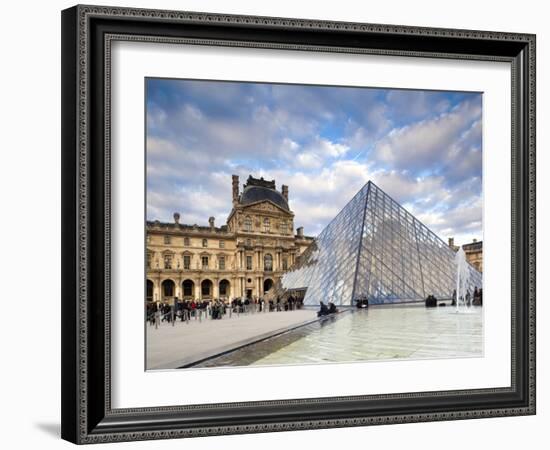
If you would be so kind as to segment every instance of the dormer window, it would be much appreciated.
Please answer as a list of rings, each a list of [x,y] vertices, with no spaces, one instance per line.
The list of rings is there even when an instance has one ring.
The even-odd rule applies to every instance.
[[[252,230],[252,219],[248,216],[247,216],[244,221],[244,228],[246,232],[251,232]]]
[[[164,268],[167,269],[172,269],[172,256],[171,254],[167,254],[165,255],[164,256]]]

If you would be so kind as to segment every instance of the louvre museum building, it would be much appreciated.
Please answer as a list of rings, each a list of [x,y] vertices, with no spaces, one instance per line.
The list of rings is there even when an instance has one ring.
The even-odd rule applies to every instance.
[[[227,299],[238,297],[252,298],[261,296],[272,288],[314,239],[304,235],[303,228],[298,227],[295,234],[294,214],[288,206],[289,187],[283,185],[280,191],[276,189],[275,180],[270,181],[249,177],[241,192],[238,176],[232,175],[232,193],[228,188],[228,195],[232,195],[232,209],[224,225],[216,226],[214,217],[209,218],[208,225],[183,224],[179,213],[174,213],[174,222],[147,221],[146,226],[146,301],[166,302],[171,303],[175,298],[192,300]]]

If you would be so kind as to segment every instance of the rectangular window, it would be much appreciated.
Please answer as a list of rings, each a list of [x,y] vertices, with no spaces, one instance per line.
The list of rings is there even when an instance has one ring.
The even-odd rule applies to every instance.
[[[171,242],[171,236],[165,235],[164,238],[164,244],[170,244]]]
[[[282,263],[282,269],[286,271],[287,269],[288,271],[288,258],[284,257],[286,258],[283,258]]]
[[[152,257],[152,256],[151,252],[147,252],[146,256],[147,258],[147,268],[150,269],[151,269]]]
[[[246,256],[246,269],[248,270],[252,270],[252,256]]]
[[[207,256],[203,256],[201,259],[202,263],[202,268],[204,269],[208,269],[208,258]]]
[[[224,256],[220,256],[219,259],[219,269],[221,270],[225,270],[225,258]]]
[[[224,240],[220,240],[219,243],[219,248],[225,248],[225,242]]]
[[[184,263],[184,268],[185,270],[189,270],[190,269],[190,265],[191,259],[190,255],[184,255],[183,261]]]
[[[190,246],[190,239],[187,237],[185,237],[184,240],[184,246],[188,246],[186,247]]]

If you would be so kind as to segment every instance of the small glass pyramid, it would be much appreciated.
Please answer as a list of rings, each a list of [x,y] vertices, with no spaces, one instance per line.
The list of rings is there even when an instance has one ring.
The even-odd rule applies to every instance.
[[[450,299],[456,286],[455,252],[442,240],[373,183],[369,181],[325,228],[316,239],[298,259],[293,268],[282,277],[279,290],[306,290],[303,304],[310,305],[332,302],[336,305],[352,306],[360,299],[367,299],[370,304],[415,302],[425,300],[430,294],[439,299]],[[482,288],[482,274],[468,264],[471,294],[475,287]]]

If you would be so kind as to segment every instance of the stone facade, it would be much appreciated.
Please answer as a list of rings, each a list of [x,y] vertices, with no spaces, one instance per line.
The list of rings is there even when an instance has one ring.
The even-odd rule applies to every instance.
[[[174,213],[174,223],[164,223],[157,221],[146,222],[146,264],[147,268],[146,295],[148,301],[173,302],[174,298],[204,300],[217,298],[230,299],[237,297],[259,297],[269,290],[294,263],[296,259],[315,238],[303,235],[303,228],[298,228],[294,234],[294,213],[288,208],[288,187],[283,185],[280,192],[276,190],[275,182],[249,177],[241,193],[239,189],[239,177],[232,175],[232,198],[233,206],[225,225],[216,228],[214,218],[210,217],[208,226],[181,224],[179,213]]]
[[[482,241],[478,241],[474,239],[472,243],[464,244],[462,247],[465,253],[466,258],[469,263],[476,268],[479,272],[483,272],[483,246]]]
[[[470,243],[462,245],[465,255],[467,261],[480,272],[483,272],[483,245],[482,241],[478,241],[475,239]],[[460,248],[454,244],[454,238],[449,238],[448,243],[449,247],[456,251]]]

